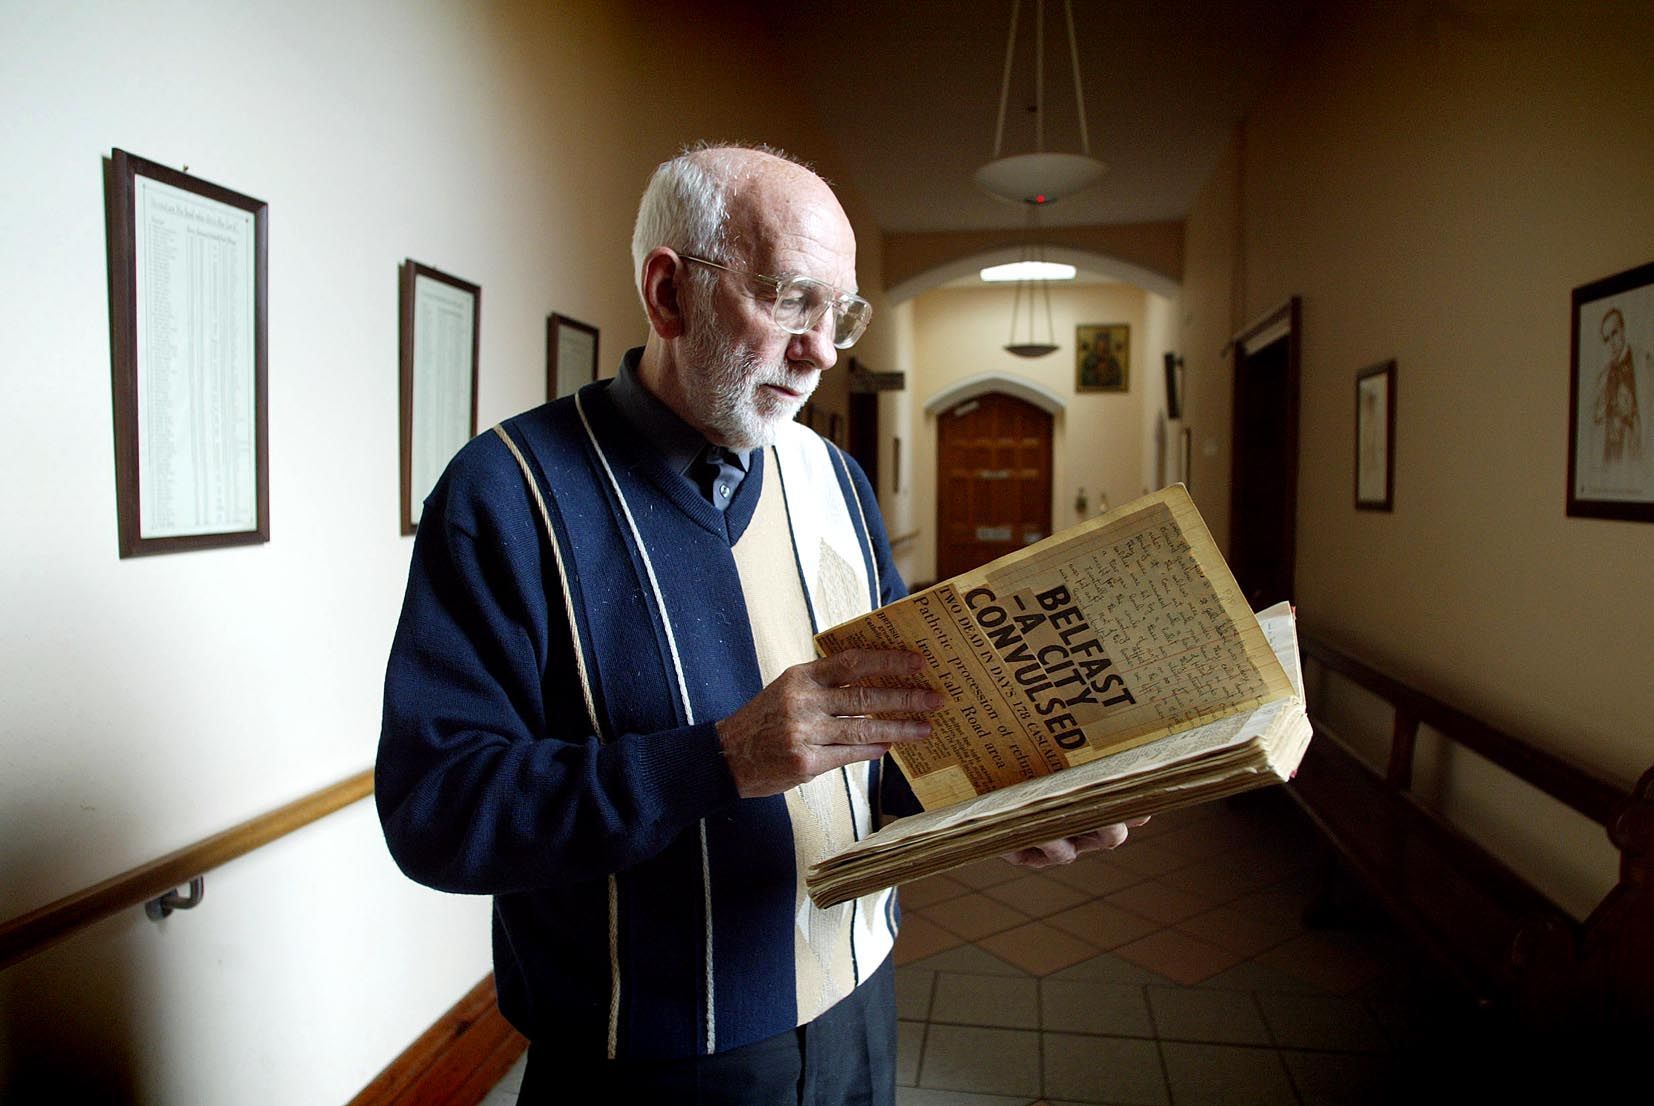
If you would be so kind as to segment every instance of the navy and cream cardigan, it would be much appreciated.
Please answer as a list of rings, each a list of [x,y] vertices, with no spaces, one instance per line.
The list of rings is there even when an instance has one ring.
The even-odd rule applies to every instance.
[[[913,809],[904,781],[875,762],[829,773],[783,796],[739,800],[714,728],[765,685],[759,653],[773,670],[769,608],[751,610],[754,571],[798,597],[814,631],[904,595],[869,482],[854,461],[806,429],[789,423],[774,449],[753,452],[750,472],[725,512],[716,511],[629,429],[600,383],[506,422],[463,447],[425,503],[387,673],[375,797],[391,854],[412,879],[449,892],[493,894],[496,983],[502,1012],[526,1036],[573,1057],[674,1058],[725,1050],[787,1030],[813,1018],[868,977],[890,952],[897,919],[890,891],[821,912],[802,894],[803,867],[821,848],[842,846],[876,826],[882,806]],[[794,556],[753,557],[759,539]]]

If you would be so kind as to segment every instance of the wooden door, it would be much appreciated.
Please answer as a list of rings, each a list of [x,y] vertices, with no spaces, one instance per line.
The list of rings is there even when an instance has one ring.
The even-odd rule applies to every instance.
[[[1236,339],[1229,564],[1247,600],[1255,610],[1294,597],[1299,381],[1299,301],[1295,298],[1276,313]]]
[[[940,415],[938,422],[938,533],[937,578],[946,579],[1050,535],[1052,520],[1052,415],[1031,404],[1002,393],[989,393],[961,403]]]

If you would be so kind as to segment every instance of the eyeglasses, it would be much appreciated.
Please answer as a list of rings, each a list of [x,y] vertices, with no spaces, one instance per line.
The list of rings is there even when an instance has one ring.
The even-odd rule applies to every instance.
[[[805,334],[815,329],[829,309],[833,312],[833,345],[841,350],[852,346],[865,331],[872,314],[871,303],[856,295],[842,292],[829,284],[806,276],[788,275],[777,277],[741,271],[706,259],[679,253],[683,259],[745,277],[772,287],[775,293],[771,308],[773,321],[781,330],[794,334]]]

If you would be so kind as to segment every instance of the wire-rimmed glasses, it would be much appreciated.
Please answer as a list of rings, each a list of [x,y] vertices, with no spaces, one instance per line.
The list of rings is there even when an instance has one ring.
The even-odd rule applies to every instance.
[[[808,333],[817,327],[827,311],[833,312],[833,346],[842,349],[851,347],[865,331],[872,314],[871,303],[859,296],[844,292],[820,280],[800,275],[771,276],[743,271],[707,259],[686,254],[678,254],[683,259],[745,277],[773,287],[772,319],[781,330],[794,334]]]

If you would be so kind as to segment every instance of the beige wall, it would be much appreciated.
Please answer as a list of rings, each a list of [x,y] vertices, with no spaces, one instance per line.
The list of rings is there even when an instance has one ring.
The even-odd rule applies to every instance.
[[[912,303],[912,358],[904,451],[911,454],[912,495],[893,516],[893,533],[916,529],[919,536],[899,550],[898,563],[906,579],[915,584],[935,580],[936,468],[936,418],[924,409],[936,396],[977,375],[996,374],[1038,385],[1067,404],[1053,423],[1053,525],[1059,529],[1085,518],[1074,511],[1076,497],[1083,486],[1092,514],[1100,508],[1102,496],[1115,506],[1148,490],[1153,477],[1152,426],[1163,404],[1161,356],[1171,336],[1171,302],[1129,285],[1054,286],[1050,302],[1058,351],[1041,358],[1023,359],[1004,351],[1010,328],[1013,292],[1003,288],[941,288],[919,295]],[[1122,393],[1075,393],[1075,325],[1120,322],[1132,326],[1128,392]],[[1036,315],[1040,335],[1045,332],[1043,300]]]
[[[0,75],[9,166],[0,191],[0,274],[6,325],[0,328],[0,489],[7,524],[0,550],[0,919],[14,916],[367,767],[374,756],[384,658],[400,602],[410,544],[397,533],[397,265],[410,256],[481,284],[481,426],[544,399],[544,316],[557,310],[601,327],[604,370],[643,333],[626,251],[635,201],[651,167],[684,141],[703,136],[769,139],[833,168],[805,121],[780,113],[787,99],[752,92],[785,85],[782,51],[739,26],[675,18],[652,3],[205,3],[4,4],[9,53]],[[133,909],[0,976],[0,1100],[24,1102],[42,1085],[56,1098],[145,1103],[342,1103],[488,971],[488,902],[418,889],[390,864],[370,804],[362,804],[208,875],[205,906],[154,925]],[[265,546],[122,561],[116,555],[101,159],[116,145],[270,202],[269,338],[272,542]],[[863,219],[863,283],[877,288],[879,236]],[[874,337],[869,357],[896,360]]]
[[[1426,11],[1411,5],[1331,5],[1294,47],[1189,216],[1182,341],[1190,352],[1190,421],[1197,433],[1195,496],[1220,535],[1227,533],[1228,363],[1217,351],[1237,326],[1295,294],[1303,297],[1304,326],[1297,599],[1304,625],[1477,715],[1629,783],[1654,760],[1654,682],[1648,675],[1654,619],[1654,525],[1565,518],[1570,288],[1648,261],[1654,237],[1654,157],[1646,140],[1654,102],[1646,61],[1654,52],[1654,19],[1647,5],[1511,3]],[[1599,831],[1583,852],[1556,842],[1578,829],[1470,764],[1443,765],[1433,781],[1445,806],[1576,905],[1588,905],[1611,877]],[[1352,510],[1353,381],[1356,371],[1392,357],[1398,362],[1395,512],[1386,515]]]

